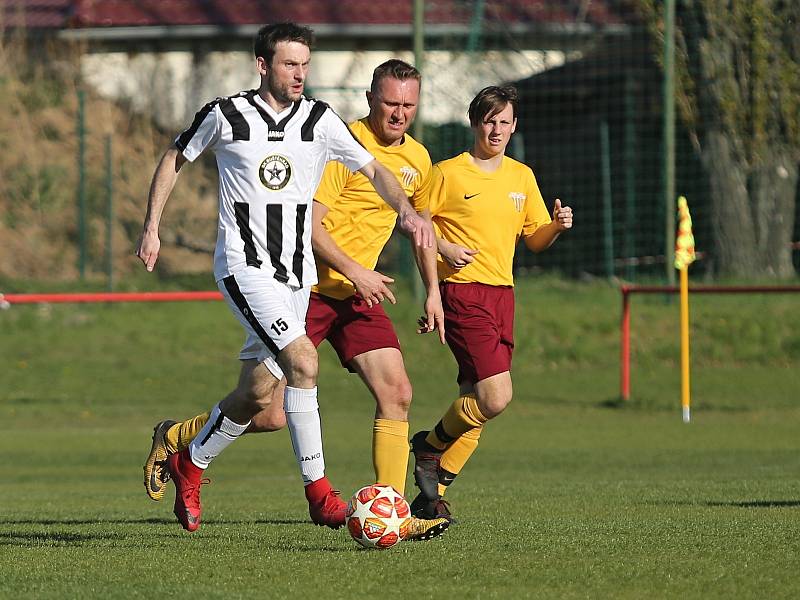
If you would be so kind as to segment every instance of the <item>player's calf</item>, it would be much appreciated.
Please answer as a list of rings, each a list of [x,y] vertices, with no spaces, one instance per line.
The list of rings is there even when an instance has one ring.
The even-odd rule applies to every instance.
[[[429,500],[436,500],[439,496],[438,492],[440,464],[443,452],[432,446],[426,441],[427,431],[419,431],[411,439],[411,450],[414,455],[415,460],[414,475],[416,485]]]

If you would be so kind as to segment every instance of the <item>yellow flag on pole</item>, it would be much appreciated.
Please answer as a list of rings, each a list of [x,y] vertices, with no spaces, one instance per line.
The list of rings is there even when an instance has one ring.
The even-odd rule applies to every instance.
[[[688,207],[687,201],[685,197],[681,196],[678,199],[678,216],[679,220],[678,233],[676,238],[675,261],[675,269],[682,270],[688,267],[695,259],[695,243],[692,231],[692,222]]]
[[[676,239],[675,262],[675,268],[680,271],[680,280],[681,316],[680,320],[681,338],[681,400],[683,421],[688,424],[691,420],[690,409],[690,372],[689,349],[689,303],[688,280],[688,267],[695,259],[695,244],[692,229],[692,223],[686,198],[682,196],[678,198],[678,209],[679,225]]]

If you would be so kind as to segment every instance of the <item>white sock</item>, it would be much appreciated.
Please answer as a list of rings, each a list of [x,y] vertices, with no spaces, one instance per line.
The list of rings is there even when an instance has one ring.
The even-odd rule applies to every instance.
[[[286,386],[284,400],[284,408],[294,450],[305,486],[323,477],[325,468],[322,444],[322,437],[317,398],[317,388],[303,389]]]
[[[250,423],[240,425],[227,418],[220,410],[218,403],[213,409],[206,424],[192,441],[189,447],[189,452],[192,462],[197,466],[203,469],[207,468],[211,461],[217,456],[246,430]]]

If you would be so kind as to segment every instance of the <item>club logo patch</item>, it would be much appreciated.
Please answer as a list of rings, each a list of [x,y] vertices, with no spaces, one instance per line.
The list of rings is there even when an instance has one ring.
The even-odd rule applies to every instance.
[[[266,157],[261,164],[259,168],[259,176],[261,181],[264,186],[271,190],[276,191],[283,189],[290,181],[292,173],[291,165],[285,157],[276,154]]]
[[[508,196],[509,196],[510,200],[514,203],[516,211],[521,212],[523,208],[526,198],[526,194],[518,192],[510,192]]]
[[[407,188],[411,187],[413,181],[417,178],[419,174],[417,170],[409,166],[402,166],[400,169],[403,187]]]

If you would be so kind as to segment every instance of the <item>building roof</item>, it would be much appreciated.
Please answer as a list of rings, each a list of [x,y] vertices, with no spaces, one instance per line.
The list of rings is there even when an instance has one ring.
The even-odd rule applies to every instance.
[[[2,11],[0,26],[42,29],[128,27],[199,26],[247,26],[288,20],[311,25],[340,25],[344,26],[410,24],[413,18],[413,0],[241,0],[0,0]],[[583,24],[597,26],[619,25],[625,21],[619,8],[619,0],[485,0],[483,18],[486,23],[494,22],[530,26]],[[438,0],[434,2],[426,2],[425,17],[426,24],[470,24],[476,2],[467,0]]]
[[[22,26],[34,29],[51,29],[65,27],[69,20],[69,16],[74,4],[73,0],[0,0],[2,7],[0,14],[0,27],[18,27]]]

